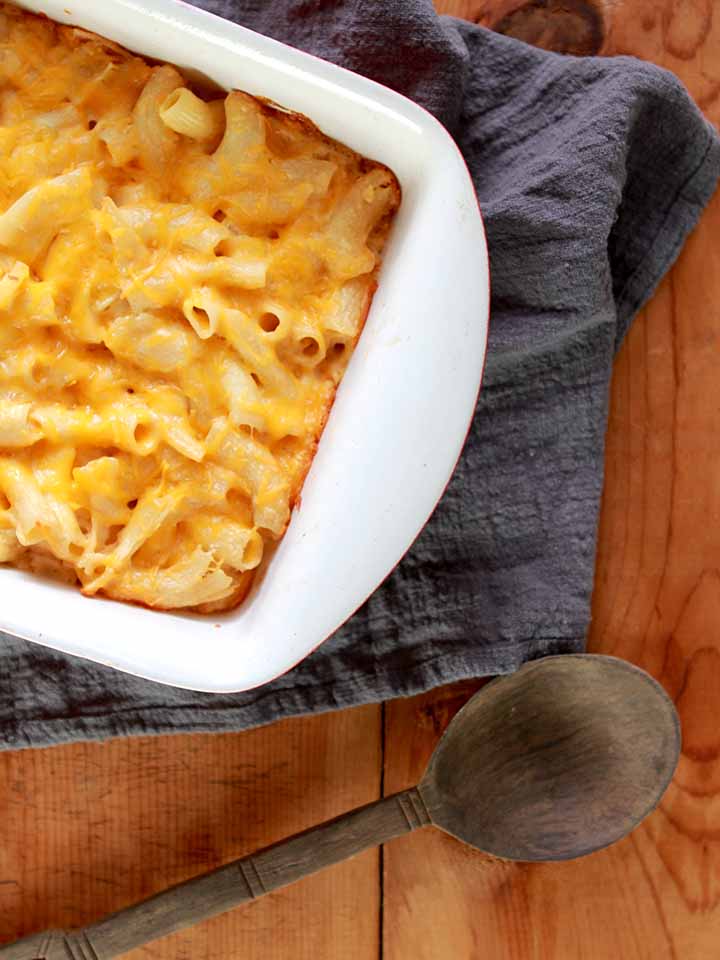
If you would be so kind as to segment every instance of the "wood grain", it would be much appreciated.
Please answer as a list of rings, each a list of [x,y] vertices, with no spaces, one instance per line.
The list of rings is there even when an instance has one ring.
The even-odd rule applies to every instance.
[[[165,887],[376,798],[380,792],[380,708],[368,707],[333,715],[298,720],[239,735],[207,735],[135,739],[0,755],[0,943],[50,927],[79,927]],[[172,960],[246,957],[303,960],[340,956],[356,960],[377,960],[379,923],[378,852],[372,851],[236,912],[218,918],[127,955]]]
[[[677,264],[632,329],[616,363],[607,446],[607,472],[600,533],[591,650],[618,655],[642,665],[659,679],[675,699],[684,727],[683,755],[674,781],[659,810],[628,840],[580,862],[552,866],[505,864],[474,854],[450,839],[430,832],[397,841],[384,851],[385,960],[457,958],[461,960],[710,960],[720,955],[720,469],[717,422],[720,405],[720,243],[720,197],[716,196]],[[581,25],[601,20],[597,49],[603,53],[629,53],[664,65],[679,74],[713,122],[720,121],[720,15],[712,0],[609,0],[605,3],[442,0],[443,9],[551,48],[570,49],[592,33]],[[398,790],[417,776],[445,724],[470,691],[465,685],[387,707],[385,789]]]
[[[88,953],[96,960],[112,960],[140,947],[236,909],[410,832],[430,824],[430,816],[417,787],[393,796],[384,797],[330,819],[210,871],[198,875],[118,911],[81,930],[53,931],[54,947],[42,951],[44,957],[69,955],[76,960],[86,960]],[[37,948],[31,937],[31,952],[24,948],[27,939],[10,946],[9,955],[0,947],[0,957],[5,959],[32,960]],[[647,774],[657,782],[657,773],[650,770]],[[596,657],[586,657],[591,664],[600,660]],[[661,736],[670,743],[666,729]],[[640,792],[648,796],[646,785]]]

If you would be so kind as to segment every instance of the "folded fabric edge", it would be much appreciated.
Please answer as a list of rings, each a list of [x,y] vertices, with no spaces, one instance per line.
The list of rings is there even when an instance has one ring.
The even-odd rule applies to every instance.
[[[212,706],[208,694],[208,703],[201,706],[151,707],[144,709],[117,709],[94,716],[60,717],[49,719],[20,720],[4,727],[0,741],[0,752],[27,749],[37,749],[79,742],[103,742],[120,738],[180,734],[240,732],[289,718],[329,712],[417,695],[451,683],[513,672],[525,662],[544,655],[582,652],[585,642],[584,637],[542,637],[508,644],[508,657],[499,671],[489,655],[477,650],[461,661],[455,649],[407,668],[376,670],[374,690],[358,690],[355,681],[325,683],[283,690],[258,691],[258,696],[237,707]],[[492,653],[496,658],[497,650],[495,646]]]
[[[706,141],[699,161],[675,192],[669,196],[661,226],[648,244],[644,255],[627,281],[617,300],[618,334],[617,347],[621,343],[635,315],[645,306],[677,259],[688,237],[696,227],[706,207],[716,190],[720,176],[720,141],[713,127],[706,122]]]

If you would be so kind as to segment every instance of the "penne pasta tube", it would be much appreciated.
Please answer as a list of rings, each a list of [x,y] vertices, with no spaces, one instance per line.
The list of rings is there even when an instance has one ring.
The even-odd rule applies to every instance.
[[[208,103],[202,100],[186,87],[175,89],[166,97],[160,106],[159,115],[165,126],[177,133],[195,140],[212,140],[221,137],[225,130],[225,108],[224,101],[220,100]]]

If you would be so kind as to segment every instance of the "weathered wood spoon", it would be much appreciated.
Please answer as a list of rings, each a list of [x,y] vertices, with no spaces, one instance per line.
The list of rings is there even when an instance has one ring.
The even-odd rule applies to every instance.
[[[0,950],[1,960],[109,960],[146,943],[223,912],[379,844],[431,824],[485,852],[509,860],[548,861],[580,857],[623,838],[655,808],[674,773],[680,750],[679,722],[672,701],[650,676],[624,661],[603,655],[554,656],[525,665],[516,674],[493,681],[476,694],[454,718],[436,749],[420,785],[358,809],[132,906],[80,931],[39,933]]]

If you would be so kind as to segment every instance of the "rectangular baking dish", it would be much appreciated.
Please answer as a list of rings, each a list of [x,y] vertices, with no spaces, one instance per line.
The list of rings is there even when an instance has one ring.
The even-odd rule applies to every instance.
[[[325,133],[393,169],[402,184],[403,204],[389,243],[378,289],[365,330],[343,382],[292,524],[248,601],[236,611],[210,618],[157,612],[105,600],[83,598],[78,591],[8,568],[0,568],[0,630],[158,682],[212,692],[238,691],[256,687],[285,672],[311,652],[363,603],[404,555],[437,504],[456,464],[475,408],[486,348],[489,294],[488,263],[483,227],[470,178],[459,151],[442,126],[414,103],[376,83],[175,0],[27,0],[18,6],[99,33],[141,54],[199,72],[225,88],[236,88],[267,98],[311,118]]]

